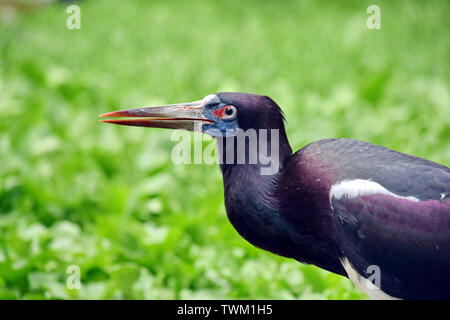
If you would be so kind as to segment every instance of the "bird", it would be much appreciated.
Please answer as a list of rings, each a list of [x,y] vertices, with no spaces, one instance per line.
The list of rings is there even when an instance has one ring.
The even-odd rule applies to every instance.
[[[228,219],[240,235],[247,241],[258,248],[317,267],[348,278],[372,299],[450,299],[450,168],[438,163],[367,142],[346,138],[326,138],[312,142],[293,153],[286,134],[284,114],[276,102],[266,95],[232,92],[219,92],[193,102],[115,111],[100,115],[102,122],[123,125],[187,130],[208,134],[223,142],[226,147],[218,148],[218,156],[223,179],[225,208]],[[263,174],[262,169],[267,168],[267,155],[254,145],[264,141],[279,163],[273,171]],[[256,143],[249,138],[240,139],[240,135],[251,130],[256,133]],[[238,161],[238,143],[243,144],[243,161]]]

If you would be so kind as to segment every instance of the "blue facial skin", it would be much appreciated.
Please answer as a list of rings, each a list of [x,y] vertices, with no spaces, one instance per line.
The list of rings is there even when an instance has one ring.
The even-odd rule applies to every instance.
[[[213,124],[202,124],[202,132],[210,135],[216,137],[227,137],[234,136],[239,128],[237,118],[238,114],[236,114],[234,118],[230,119],[223,119],[216,117],[213,113],[213,111],[220,109],[227,105],[223,103],[216,97],[208,102],[203,108],[203,115],[209,119],[216,122]]]

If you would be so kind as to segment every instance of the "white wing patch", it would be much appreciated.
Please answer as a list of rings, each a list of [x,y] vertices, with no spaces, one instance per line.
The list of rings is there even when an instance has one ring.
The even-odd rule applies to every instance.
[[[345,180],[337,183],[332,186],[330,190],[330,204],[332,199],[332,198],[339,199],[344,197],[353,198],[360,196],[375,194],[382,194],[404,199],[415,202],[420,200],[413,196],[408,196],[406,197],[395,194],[391,192],[379,184],[370,180],[358,179],[353,180]]]
[[[352,266],[347,258],[343,258],[345,259],[341,259],[342,266],[343,266],[349,278],[355,285],[358,289],[362,291],[366,294],[372,299],[377,300],[400,300],[400,299],[389,295],[384,292],[379,288],[358,273]]]

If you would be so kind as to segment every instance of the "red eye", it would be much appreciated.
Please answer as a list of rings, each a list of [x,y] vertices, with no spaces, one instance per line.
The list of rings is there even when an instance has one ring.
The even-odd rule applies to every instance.
[[[223,119],[231,119],[235,117],[237,113],[237,108],[232,105],[228,105],[220,109],[213,111],[213,114],[217,117]]]

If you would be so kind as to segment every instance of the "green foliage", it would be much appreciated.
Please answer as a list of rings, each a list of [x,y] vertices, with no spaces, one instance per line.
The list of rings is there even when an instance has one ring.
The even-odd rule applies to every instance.
[[[256,249],[239,237],[227,220],[224,208],[222,181],[218,167],[205,165],[175,165],[169,160],[173,144],[168,131],[110,126],[96,122],[98,114],[120,108],[195,100],[217,91],[242,91],[269,95],[283,107],[288,121],[287,128],[291,143],[295,150],[314,140],[327,137],[350,137],[373,142],[450,165],[449,36],[449,1],[377,1],[381,8],[382,30],[367,30],[366,23],[368,1],[178,1],[96,1],[81,1],[81,30],[66,29],[66,5],[54,5],[18,15],[15,19],[0,23],[0,298],[5,299],[177,299],[181,298],[294,299],[355,299],[364,298],[347,279]],[[68,289],[66,268],[71,265],[80,266],[82,286],[80,290]]]

